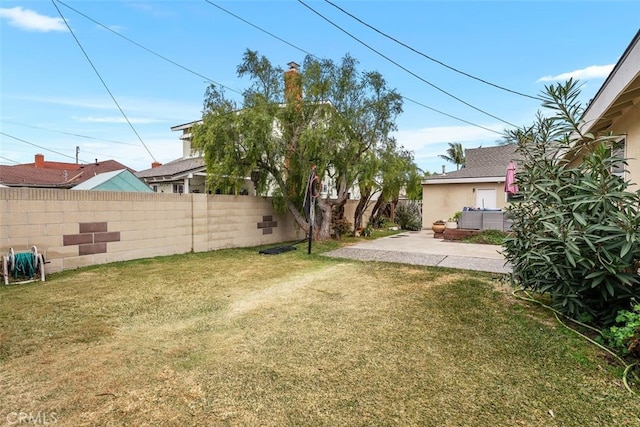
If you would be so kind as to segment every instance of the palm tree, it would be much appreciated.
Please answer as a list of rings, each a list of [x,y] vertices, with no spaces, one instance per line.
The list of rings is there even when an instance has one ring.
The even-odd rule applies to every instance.
[[[463,148],[461,143],[448,143],[449,147],[446,151],[447,155],[439,155],[439,157],[448,161],[456,165],[456,170],[459,170],[460,166],[464,165],[465,161],[465,156]]]

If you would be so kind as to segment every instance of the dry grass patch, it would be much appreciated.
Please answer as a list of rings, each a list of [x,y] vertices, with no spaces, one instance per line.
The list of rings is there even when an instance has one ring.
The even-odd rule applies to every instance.
[[[607,366],[597,351],[560,328],[552,327],[543,311],[536,316],[497,290],[490,275],[404,265],[331,260],[297,251],[274,256],[260,255],[254,250],[229,250],[108,265],[50,276],[49,282],[1,288],[0,293],[0,354],[3,372],[0,390],[0,417],[16,411],[56,413],[58,425],[80,426],[111,425],[393,425],[484,426],[507,425],[639,425],[640,403],[621,387],[616,371]]]

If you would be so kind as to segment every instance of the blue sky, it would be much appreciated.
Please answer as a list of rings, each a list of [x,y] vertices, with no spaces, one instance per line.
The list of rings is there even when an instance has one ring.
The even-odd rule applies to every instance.
[[[286,70],[288,61],[302,62],[307,54],[338,61],[347,53],[358,60],[360,71],[378,71],[405,98],[403,114],[398,118],[396,139],[414,154],[417,165],[425,171],[440,172],[443,164],[449,171],[456,168],[439,158],[451,142],[459,142],[466,148],[496,145],[503,129],[532,123],[540,101],[488,85],[444,66],[434,60],[472,76],[525,95],[538,96],[546,85],[575,76],[583,83],[582,97],[585,102],[593,97],[640,27],[640,1],[347,1],[343,0],[231,1],[225,0],[132,1],[16,1],[3,0],[0,5],[0,164],[31,163],[35,153],[45,154],[45,160],[75,162],[77,146],[79,162],[114,159],[136,170],[148,169],[153,160],[165,163],[182,156],[179,132],[171,132],[170,127],[199,119],[204,93],[210,81],[224,85],[230,97],[247,87],[235,71],[246,49],[255,50]]]

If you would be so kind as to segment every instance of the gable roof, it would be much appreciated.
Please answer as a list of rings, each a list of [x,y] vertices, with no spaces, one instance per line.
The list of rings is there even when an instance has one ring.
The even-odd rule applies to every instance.
[[[585,128],[583,133],[603,131],[610,127],[616,120],[624,115],[627,110],[640,101],[640,30],[639,30],[611,72],[586,109],[583,118]]]
[[[194,125],[203,123],[203,119],[199,120],[198,120],[178,125],[172,126],[170,129],[173,131],[183,130],[187,130],[193,127]]]
[[[178,159],[162,165],[135,173],[136,176],[147,181],[165,181],[178,179],[190,173],[202,172],[206,172],[206,165],[203,157],[193,157],[195,158]]]
[[[114,160],[109,160],[86,164],[82,164],[44,161],[43,156],[41,161],[32,163],[15,165],[0,165],[0,183],[10,187],[27,187],[50,188],[58,188],[69,189],[101,173],[125,169],[134,172],[131,169]]]
[[[483,147],[465,150],[465,166],[461,169],[457,171],[431,176],[423,183],[430,184],[439,184],[473,182],[503,182],[505,179],[506,171],[509,161],[518,159],[519,157],[516,152],[516,144],[508,144],[491,147]]]
[[[132,173],[126,169],[123,169],[110,172],[102,173],[91,178],[73,187],[72,190],[84,190],[107,191],[141,192],[154,192],[149,187]]]

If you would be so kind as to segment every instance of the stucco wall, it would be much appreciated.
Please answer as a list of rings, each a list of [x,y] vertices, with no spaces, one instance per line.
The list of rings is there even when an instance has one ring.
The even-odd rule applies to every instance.
[[[441,219],[445,221],[459,211],[462,211],[464,207],[476,207],[476,191],[479,189],[495,189],[496,193],[496,208],[504,209],[508,203],[505,200],[504,183],[471,183],[449,184],[423,184],[423,220],[422,224],[423,229],[429,229],[434,221]]]
[[[626,152],[625,156],[629,159],[628,164],[629,175],[624,177],[636,185],[629,189],[634,191],[639,189],[640,179],[640,104],[636,104],[621,118],[614,125],[612,131],[613,135],[621,135],[626,134],[625,140]]]
[[[357,206],[359,201],[357,200],[347,200],[347,203],[345,204],[344,213],[345,218],[353,225],[355,212]],[[367,226],[373,208],[375,204],[376,200],[372,200],[366,208],[363,217],[363,227]]]
[[[199,252],[223,248],[256,246],[295,240],[305,237],[295,226],[292,217],[275,215],[270,199],[247,196],[105,192],[19,188],[0,188],[0,254],[6,254],[11,246],[16,251],[26,251],[35,245],[49,263],[46,271],[53,272],[102,263],[190,252]]]

